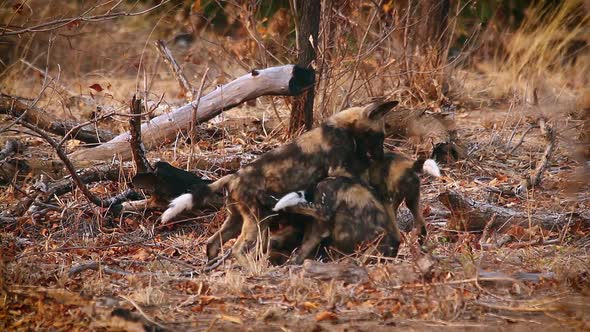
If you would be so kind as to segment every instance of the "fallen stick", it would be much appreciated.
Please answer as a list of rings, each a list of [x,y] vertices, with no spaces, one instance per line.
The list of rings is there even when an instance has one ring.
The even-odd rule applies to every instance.
[[[76,139],[88,143],[97,143],[109,141],[114,135],[107,131],[93,127],[89,124],[80,128],[78,123],[74,121],[70,121],[66,120],[56,121],[56,117],[41,109],[33,106],[30,106],[21,99],[16,97],[2,94],[0,97],[0,114],[12,115],[22,121],[35,126],[50,133],[62,136],[67,135],[64,139]],[[72,128],[75,131],[71,132]]]
[[[324,280],[331,280],[333,279],[345,281],[347,283],[364,283],[370,280],[365,268],[349,263],[324,263],[311,260],[304,260],[303,269],[303,276],[309,278]]]
[[[1,150],[0,151],[0,162],[7,158],[17,154],[22,147],[19,141],[10,139],[12,140],[7,140],[5,143],[5,147]]]
[[[576,214],[568,213],[530,213],[502,207],[487,203],[473,200],[454,190],[448,190],[439,195],[438,199],[450,210],[451,216],[448,224],[448,228],[457,230],[472,231],[483,231],[486,226],[493,230],[503,231],[514,225],[525,227],[531,227],[537,225],[545,229],[559,229],[566,226],[569,222],[575,222],[579,221],[585,224],[585,227],[590,227],[590,219]]]
[[[556,135],[554,129],[547,123],[542,119],[540,121],[540,127],[544,137],[547,145],[543,154],[540,162],[536,168],[535,172],[531,178],[531,186],[535,187],[540,185],[543,177],[544,172],[549,165],[552,158],[555,150],[556,140]]]
[[[88,189],[84,183],[83,183],[78,175],[74,166],[65,153],[61,148],[57,142],[52,139],[49,135],[42,130],[35,126],[31,124],[21,121],[18,122],[18,123],[31,130],[40,136],[51,146],[52,146],[56,153],[63,163],[65,167],[69,172],[72,179],[76,186],[88,200],[96,206],[106,208],[110,208],[113,203],[111,200],[105,200],[100,198]]]
[[[539,119],[539,127],[547,144],[541,159],[532,175],[525,175],[519,184],[514,188],[514,192],[518,195],[521,195],[529,189],[537,187],[541,184],[545,170],[549,165],[554,153],[557,139],[554,129],[548,124],[544,118]]]
[[[214,90],[200,99],[179,108],[170,113],[161,115],[142,125],[142,135],[145,148],[149,149],[170,139],[174,139],[179,131],[188,130],[191,126],[193,109],[198,103],[197,118],[198,122],[206,121],[227,110],[246,101],[265,95],[298,95],[313,84],[313,75],[311,70],[292,65],[286,65],[262,70],[256,70]],[[99,146],[74,152],[69,156],[73,160],[100,160],[109,159],[116,155],[123,159],[128,159],[132,156],[127,144],[131,135],[126,132]]]

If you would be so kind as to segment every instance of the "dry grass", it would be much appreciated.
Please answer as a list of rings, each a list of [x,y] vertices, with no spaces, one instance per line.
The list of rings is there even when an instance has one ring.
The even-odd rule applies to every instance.
[[[587,45],[583,46],[575,44],[583,41],[588,42],[587,36],[590,29],[590,13],[584,1],[570,0],[554,5],[550,5],[540,1],[528,9],[524,20],[517,30],[502,41],[504,53],[497,54],[494,60],[477,64],[478,68],[484,73],[485,79],[473,82],[489,87],[484,90],[486,95],[494,99],[505,98],[514,98],[521,102],[534,103],[533,94],[535,90],[542,102],[555,104],[574,100],[590,83],[586,74],[590,69],[590,58]]]

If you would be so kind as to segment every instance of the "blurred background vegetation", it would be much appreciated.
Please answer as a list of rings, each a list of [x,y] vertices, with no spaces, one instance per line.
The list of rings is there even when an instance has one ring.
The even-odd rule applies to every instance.
[[[426,105],[438,107],[458,102],[475,105],[490,104],[500,101],[526,102],[538,97],[545,101],[573,103],[588,91],[590,75],[589,36],[590,1],[580,0],[552,1],[378,0],[352,1],[322,0],[319,40],[313,42],[317,56],[312,65],[317,69],[316,119],[332,113],[351,102],[375,95],[395,96],[411,106]],[[157,55],[149,42],[162,38],[171,45],[191,78],[198,81],[206,66],[211,69],[207,85],[223,83],[246,70],[297,61],[295,0],[242,1],[234,0],[174,0],[145,15],[93,23],[74,21],[57,30],[1,37],[2,81],[11,83],[8,93],[15,93],[23,86],[15,81],[30,83],[19,77],[18,58],[39,64],[61,64],[59,70],[67,77],[81,77],[85,75],[138,77],[155,70]],[[115,3],[99,1],[4,1],[0,11],[1,20],[8,31],[58,18],[102,14]],[[159,4],[156,0],[126,0],[114,10],[134,12]]]

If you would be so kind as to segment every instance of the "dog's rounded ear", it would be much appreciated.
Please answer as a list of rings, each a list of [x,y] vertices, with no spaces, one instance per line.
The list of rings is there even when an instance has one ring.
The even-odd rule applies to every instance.
[[[399,104],[399,101],[388,101],[384,102],[378,102],[368,106],[367,108],[367,112],[366,114],[369,119],[374,120],[382,118],[384,116]]]

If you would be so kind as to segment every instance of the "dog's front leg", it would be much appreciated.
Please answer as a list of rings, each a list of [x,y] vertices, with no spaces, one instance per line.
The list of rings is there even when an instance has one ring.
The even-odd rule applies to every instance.
[[[385,204],[385,208],[387,215],[390,220],[393,231],[393,235],[397,241],[401,243],[401,232],[400,234],[397,218],[397,207],[394,207],[395,203],[393,202],[386,202]]]
[[[237,209],[242,217],[242,224],[241,233],[235,243],[232,249],[233,255],[237,258],[240,263],[240,257],[243,258],[243,254],[247,251],[253,247],[256,242],[257,237],[258,233],[257,216],[253,215],[250,209],[243,205],[238,203]],[[262,232],[266,230],[261,229]]]
[[[218,256],[220,250],[222,245],[229,240],[238,236],[242,228],[242,217],[238,210],[234,206],[236,205],[228,205],[228,215],[222,226],[220,230],[219,230],[207,240],[207,256],[208,260],[212,260],[214,258]]]
[[[304,260],[308,258],[318,247],[322,241],[324,239],[330,236],[331,232],[325,223],[326,222],[315,220],[305,223],[304,235],[301,246],[296,252],[291,260],[295,264],[302,264]]]
[[[420,207],[420,195],[419,191],[406,197],[406,204],[408,208],[412,214],[414,218],[414,222],[416,230],[415,231],[417,235],[420,246],[423,246],[427,235],[427,230],[425,225],[425,221],[422,214]]]

